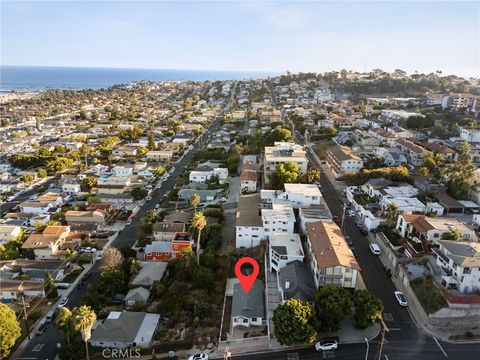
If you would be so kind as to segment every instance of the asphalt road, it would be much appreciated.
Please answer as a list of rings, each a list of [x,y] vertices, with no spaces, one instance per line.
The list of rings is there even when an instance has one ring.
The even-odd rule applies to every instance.
[[[207,138],[209,134],[214,133],[220,124],[220,118],[223,113],[229,109],[228,105],[212,122],[207,129],[201,136],[202,138],[194,144],[194,148],[190,151],[177,163],[173,164],[175,170],[167,180],[163,182],[160,189],[154,191],[151,201],[145,203],[137,213],[136,216],[137,220],[130,225],[125,227],[118,237],[113,241],[111,245],[117,248],[130,247],[134,245],[139,228],[140,222],[140,218],[153,209],[156,204],[162,201],[163,194],[168,190],[172,190],[176,182],[176,178],[181,174],[192,159],[194,153],[207,144]],[[50,324],[42,335],[38,336],[33,336],[23,353],[20,359],[40,360],[54,360],[57,353],[58,347],[66,338],[62,335],[57,333],[54,324]],[[68,307],[72,308],[81,304],[83,298],[86,294],[88,285],[94,284],[98,281],[99,275],[98,262],[90,269],[91,276],[81,288],[77,287],[70,293],[69,297]],[[26,199],[35,192],[33,189],[30,194],[27,193],[21,196]]]

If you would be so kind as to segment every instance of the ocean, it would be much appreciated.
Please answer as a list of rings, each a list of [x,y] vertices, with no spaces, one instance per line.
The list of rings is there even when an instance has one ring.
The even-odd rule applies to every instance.
[[[229,80],[264,78],[278,74],[275,73],[257,72],[223,71],[184,70],[150,69],[93,68],[79,67],[54,67],[32,66],[22,66],[0,65],[0,90],[26,90],[33,91],[48,88],[79,89],[93,89],[104,88],[119,84],[125,84],[135,81],[147,80],[156,81],[178,81]]]

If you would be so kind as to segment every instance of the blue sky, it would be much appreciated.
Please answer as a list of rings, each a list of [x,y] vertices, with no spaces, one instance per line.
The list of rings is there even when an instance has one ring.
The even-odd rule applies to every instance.
[[[478,1],[419,1],[413,2],[399,1],[365,2],[361,1],[309,2],[288,1],[272,2],[227,1],[223,2],[183,1],[168,2],[154,1],[87,1],[35,2],[2,0],[1,5],[1,64],[17,65],[72,66],[263,71],[315,71],[320,72],[343,68],[363,71],[378,68],[389,70],[400,68],[409,71],[431,72],[440,69],[445,73],[474,76],[480,76],[480,6]]]

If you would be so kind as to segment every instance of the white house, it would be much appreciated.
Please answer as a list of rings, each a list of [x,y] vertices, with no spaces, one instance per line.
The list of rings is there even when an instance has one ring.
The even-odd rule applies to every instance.
[[[19,203],[20,211],[22,212],[36,214],[45,214],[49,212],[49,210],[56,206],[51,202],[31,202],[27,201],[20,204]]]
[[[150,151],[146,154],[147,160],[152,160],[157,161],[164,160],[162,161],[170,160],[173,156],[175,151],[171,150],[153,150],[155,151]]]
[[[269,241],[272,237],[273,233],[279,232],[282,233],[288,233],[293,234],[294,232],[295,216],[292,207],[289,203],[281,204],[283,203],[273,203],[271,209],[261,209],[261,217],[263,225],[264,234],[263,238]]]
[[[11,240],[18,238],[18,237],[21,233],[21,228],[20,226],[12,225],[0,225],[0,244],[4,245],[5,244]]]
[[[308,257],[310,260],[310,266],[316,287],[331,284],[347,288],[355,288],[357,283],[357,278],[360,267],[346,241],[339,227],[334,222],[319,221],[306,224],[307,246]]]
[[[443,240],[439,240],[439,249],[433,249],[437,256],[437,264],[445,270],[450,275],[442,276],[442,284],[447,288],[454,288],[463,293],[476,293],[480,288],[480,243]]]
[[[129,312],[125,311],[121,312],[112,311],[106,319],[98,320],[94,325],[90,341],[90,344],[95,347],[122,349],[128,347],[137,346],[143,348],[148,348],[152,342],[160,320],[160,314],[140,312]]]
[[[459,131],[459,135],[461,139],[470,143],[476,143],[480,142],[480,129],[469,128],[465,128],[461,127]]]
[[[112,169],[115,177],[128,177],[133,175],[134,166],[132,165],[117,165]]]
[[[80,184],[76,183],[63,183],[62,186],[62,192],[66,194],[76,194],[80,192],[81,190],[81,188]]]
[[[321,201],[322,195],[317,185],[311,184],[305,184],[285,183],[284,185],[285,191],[277,198],[290,202],[293,208],[307,207],[310,206],[320,205]]]
[[[380,147],[373,150],[372,153],[376,156],[380,157],[384,159],[384,165],[389,166],[403,166],[407,164],[407,160],[405,156],[397,150],[394,148],[384,148]]]
[[[417,237],[419,240],[424,239],[434,244],[437,244],[444,234],[455,232],[459,233],[463,241],[478,241],[474,230],[470,228],[457,219],[449,217],[427,217],[423,215],[411,214],[405,214],[399,216],[397,220],[396,231],[403,237]]]
[[[257,191],[258,185],[258,176],[256,171],[247,170],[243,170],[240,175],[240,191],[243,192],[253,192]]]
[[[424,148],[408,140],[404,139],[397,139],[393,145],[397,148],[402,151],[405,156],[410,164],[414,166],[422,166],[424,161],[424,157],[428,154],[428,151]]]
[[[189,177],[189,182],[205,183],[208,181],[213,177],[218,177],[219,182],[220,184],[224,184],[228,177],[228,169],[226,168],[215,168],[212,170],[195,170],[190,172]]]
[[[270,271],[278,271],[290,263],[297,260],[303,262],[304,254],[299,234],[294,234],[274,233],[269,243],[269,257]]]
[[[236,248],[250,248],[259,245],[264,235],[263,223],[259,208],[260,198],[259,194],[240,195],[236,215],[235,229],[236,237]]]

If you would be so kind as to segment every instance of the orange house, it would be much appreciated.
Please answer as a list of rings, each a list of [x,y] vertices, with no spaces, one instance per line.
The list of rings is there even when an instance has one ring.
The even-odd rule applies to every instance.
[[[154,241],[150,244],[146,246],[145,251],[145,260],[148,261],[168,261],[168,260],[181,257],[185,250],[186,251],[191,250],[193,241],[189,233],[185,232],[176,233],[174,237],[171,241]]]

